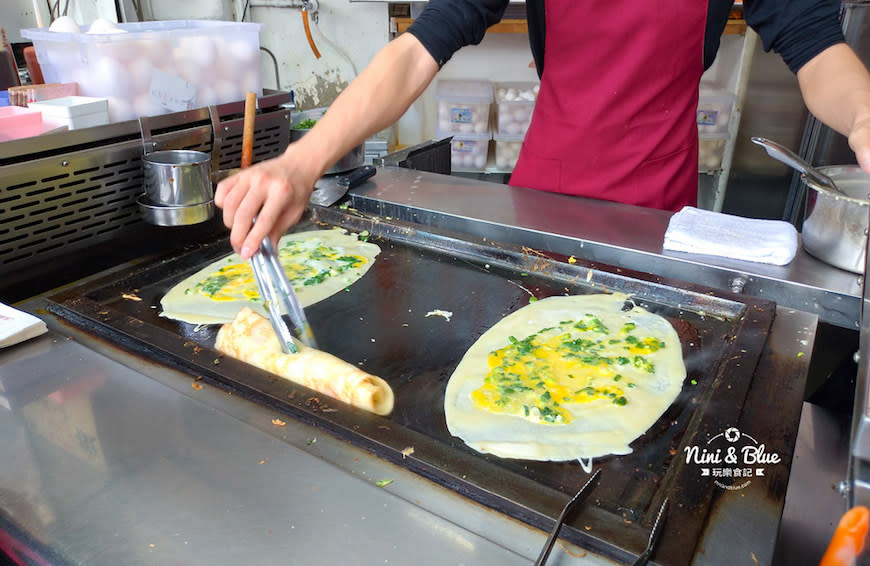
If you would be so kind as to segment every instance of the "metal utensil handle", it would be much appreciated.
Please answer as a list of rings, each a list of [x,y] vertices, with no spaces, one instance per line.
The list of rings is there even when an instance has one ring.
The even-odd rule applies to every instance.
[[[632,564],[632,566],[645,566],[649,561],[654,551],[662,529],[664,522],[665,513],[668,506],[668,498],[666,497],[662,503],[657,514],[656,518],[650,533],[647,545],[644,551]]]
[[[579,501],[581,496],[598,476],[601,470],[599,467],[590,477],[567,504],[563,508],[553,528],[550,533],[546,542],[534,566],[543,566],[551,552],[559,532],[567,517],[571,512]]]
[[[149,118],[145,116],[140,116],[138,120],[139,124],[140,132],[142,139],[143,151],[143,155],[147,155],[155,150],[156,146],[156,142],[153,141]]]
[[[212,134],[212,161],[211,166],[213,174],[221,169],[220,163],[223,139],[222,141],[220,115],[217,106],[211,104],[208,108],[210,118]]]
[[[253,272],[269,315],[269,319],[284,352],[289,354],[296,353],[298,350],[293,340],[293,336],[281,317],[280,296],[273,285],[273,278],[269,276],[270,267],[266,258],[259,250],[252,256],[251,261]]]
[[[355,169],[349,173],[338,178],[337,182],[342,185],[353,188],[375,175],[376,171],[375,167],[371,165],[364,165]]]
[[[844,194],[837,186],[835,182],[831,178],[813,167],[790,149],[778,143],[763,137],[752,137],[751,141],[763,147],[770,156],[806,175],[820,185],[827,187],[839,194]]]
[[[286,311],[299,335],[299,340],[308,347],[317,348],[314,336],[300,303],[284,273],[274,246],[270,238],[266,236],[261,245],[261,249],[270,265],[274,283],[276,284],[281,306]]]

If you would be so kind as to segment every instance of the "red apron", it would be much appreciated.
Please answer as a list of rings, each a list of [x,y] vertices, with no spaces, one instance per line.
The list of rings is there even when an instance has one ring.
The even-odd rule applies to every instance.
[[[546,44],[543,76],[532,120],[510,180],[511,185],[675,211],[698,202],[698,141],[696,115],[699,82],[703,71],[703,45],[707,4],[704,0],[546,0]]]

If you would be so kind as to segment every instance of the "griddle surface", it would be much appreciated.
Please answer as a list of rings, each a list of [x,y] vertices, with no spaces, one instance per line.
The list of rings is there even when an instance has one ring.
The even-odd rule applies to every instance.
[[[531,297],[613,291],[627,292],[640,305],[669,319],[680,335],[688,372],[681,394],[656,424],[632,444],[632,454],[595,460],[595,468],[603,467],[600,482],[560,536],[617,560],[627,560],[642,551],[654,515],[665,495],[671,498],[667,529],[679,536],[664,537],[655,559],[662,564],[688,564],[705,521],[713,493],[711,478],[700,478],[697,468],[682,463],[683,447],[698,444],[736,422],[774,314],[773,303],[721,293],[541,252],[423,229],[389,220],[324,210],[317,225],[310,220],[295,229],[345,227],[353,231],[368,230],[382,251],[370,271],[348,289],[305,309],[320,348],[387,380],[396,394],[395,411],[383,418],[343,404],[214,351],[215,326],[200,327],[160,317],[159,299],[177,282],[232,250],[224,239],[172,257],[165,257],[89,282],[49,298],[50,309],[58,315],[135,353],[189,372],[191,376],[231,390],[347,440],[475,500],[546,531],[564,504],[588,478],[578,463],[511,460],[480,454],[449,434],[444,421],[443,400],[447,380],[465,352],[479,336],[506,315],[527,304]],[[427,313],[437,310],[453,312],[450,320]],[[401,452],[413,446],[412,456]]]

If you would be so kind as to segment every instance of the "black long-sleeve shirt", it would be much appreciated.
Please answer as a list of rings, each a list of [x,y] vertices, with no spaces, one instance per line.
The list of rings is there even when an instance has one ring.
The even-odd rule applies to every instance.
[[[759,35],[765,50],[772,50],[780,54],[790,69],[795,72],[816,55],[828,47],[844,41],[838,13],[839,3],[835,0],[743,0],[744,16],[747,22]],[[481,43],[487,28],[501,20],[509,0],[429,0],[428,4],[408,30],[420,41],[440,66],[444,65],[458,49],[466,45]],[[704,46],[704,69],[708,68],[714,61],[733,0],[709,0]],[[539,76],[543,73],[545,41],[545,0],[525,0],[531,48]]]

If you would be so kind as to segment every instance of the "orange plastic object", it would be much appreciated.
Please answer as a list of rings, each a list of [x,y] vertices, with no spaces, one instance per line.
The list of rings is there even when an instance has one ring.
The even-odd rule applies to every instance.
[[[313,38],[311,34],[308,15],[308,12],[304,7],[301,12],[302,16],[305,33],[309,44],[315,57],[319,59],[321,55],[316,46],[314,42]]]
[[[34,47],[30,46],[24,48],[23,54],[30,78],[32,84],[44,84],[44,78],[41,69]]]
[[[846,512],[839,522],[831,541],[821,561],[819,566],[852,566],[855,562],[857,557],[863,552],[865,545],[865,540],[870,524],[870,509],[863,506],[856,506]]]

